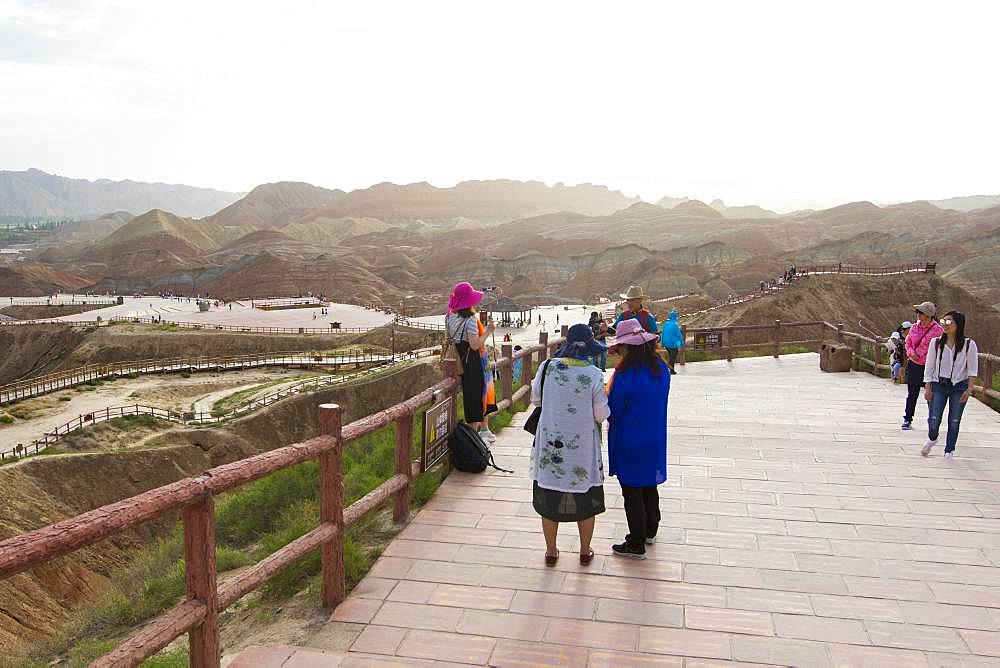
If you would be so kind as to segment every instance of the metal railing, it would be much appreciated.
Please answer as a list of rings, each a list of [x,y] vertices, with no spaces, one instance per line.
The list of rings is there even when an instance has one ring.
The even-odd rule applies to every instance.
[[[341,407],[332,403],[319,406],[319,437],[208,470],[200,476],[186,478],[54,524],[0,542],[0,579],[5,579],[63,555],[70,554],[140,524],[179,510],[183,522],[186,593],[184,600],[156,618],[109,653],[91,663],[93,667],[136,666],[185,633],[189,635],[189,657],[192,668],[207,668],[220,666],[219,613],[299,559],[318,549],[321,554],[321,598],[325,608],[335,605],[345,597],[344,530],[389,499],[394,498],[394,522],[405,522],[410,510],[410,486],[420,467],[412,455],[414,419],[420,410],[447,397],[450,401],[452,421],[456,413],[460,383],[451,360],[447,378],[402,403],[343,426]],[[219,583],[215,560],[214,504],[216,495],[311,459],[319,461],[320,525],[248,568]],[[343,505],[342,454],[345,445],[391,424],[395,424],[395,472],[388,480],[345,509]],[[539,344],[514,353],[510,344],[502,345],[502,357],[494,362],[500,376],[501,410],[528,396],[535,355],[539,363],[564,342],[563,337],[550,342],[543,332]],[[512,374],[513,360],[523,359],[522,386],[514,391]]]

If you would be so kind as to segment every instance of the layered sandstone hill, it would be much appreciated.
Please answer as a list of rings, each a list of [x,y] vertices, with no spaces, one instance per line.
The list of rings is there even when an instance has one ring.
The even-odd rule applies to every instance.
[[[310,212],[333,205],[346,195],[342,190],[330,190],[299,182],[279,182],[258,186],[238,201],[211,216],[209,220],[214,225],[223,227],[248,225],[258,229],[274,228],[291,222],[300,215],[306,215]]]
[[[83,288],[124,292],[159,291],[237,297],[287,295],[310,291],[339,299],[395,303],[402,297],[418,293],[439,306],[455,279],[503,286],[506,295],[530,302],[614,296],[636,282],[659,298],[696,291],[715,297],[753,289],[762,280],[772,279],[791,264],[837,263],[880,266],[926,260],[939,262],[939,273],[966,286],[995,304],[1000,303],[1000,207],[964,212],[944,209],[922,201],[886,206],[857,201],[828,209],[777,216],[759,207],[734,207],[684,198],[664,198],[659,205],[641,202],[599,186],[546,186],[538,182],[472,181],[443,189],[424,183],[405,185],[383,184],[348,193],[288,182],[264,185],[212,217],[194,220],[150,210],[98,241],[51,246],[35,256],[41,265],[59,268],[76,286],[86,277],[95,277]],[[26,295],[52,290],[52,280],[33,281],[16,267],[9,282]]]
[[[803,278],[776,295],[722,308],[688,319],[687,324],[694,326],[717,326],[733,324],[772,324],[777,319],[787,322],[823,320],[834,323],[844,323],[847,330],[858,331],[858,319],[862,320],[865,326],[886,336],[904,320],[913,318],[913,304],[928,300],[933,301],[942,311],[956,309],[965,313],[968,318],[967,333],[976,339],[982,351],[1000,352],[1000,313],[984,300],[937,275],[916,273],[896,276],[875,277],[840,275],[811,276]]]

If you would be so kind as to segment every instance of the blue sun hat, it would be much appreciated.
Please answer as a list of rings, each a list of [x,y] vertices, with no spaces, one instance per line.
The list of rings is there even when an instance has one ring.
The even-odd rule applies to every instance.
[[[568,328],[565,345],[556,353],[556,357],[567,357],[579,359],[587,359],[603,352],[603,348],[594,338],[593,331],[587,324],[579,323]]]

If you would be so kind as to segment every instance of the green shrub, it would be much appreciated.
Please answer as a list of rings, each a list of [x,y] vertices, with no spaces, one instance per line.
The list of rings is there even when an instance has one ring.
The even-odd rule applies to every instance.
[[[113,640],[101,640],[90,638],[80,640],[70,651],[68,664],[70,668],[84,668],[95,659],[111,651],[117,646],[117,642]]]
[[[431,499],[445,477],[445,467],[439,467],[436,469],[430,470],[423,473],[416,477],[413,481],[411,489],[411,502],[418,507],[423,505]]]
[[[15,419],[13,416],[4,413],[0,415],[0,423],[5,424],[9,424],[13,423]]]
[[[68,402],[72,400],[72,397],[63,395],[65,396],[59,396],[58,400],[64,402]]]
[[[190,378],[191,374],[187,372],[184,372],[180,374],[182,378]]]
[[[189,668],[188,651],[183,648],[173,650],[159,653],[148,659],[141,664],[140,668]]]

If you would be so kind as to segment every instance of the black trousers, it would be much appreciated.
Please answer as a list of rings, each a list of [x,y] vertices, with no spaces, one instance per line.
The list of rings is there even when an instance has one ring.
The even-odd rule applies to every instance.
[[[914,416],[916,405],[924,390],[924,365],[919,365],[910,360],[907,365],[906,372],[907,389],[908,389],[904,415],[904,421],[912,421]]]
[[[632,487],[622,484],[621,485],[629,533],[626,537],[626,544],[645,551],[645,540],[656,535],[661,517],[658,502],[658,492],[656,486],[646,487]]]

